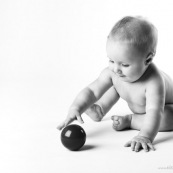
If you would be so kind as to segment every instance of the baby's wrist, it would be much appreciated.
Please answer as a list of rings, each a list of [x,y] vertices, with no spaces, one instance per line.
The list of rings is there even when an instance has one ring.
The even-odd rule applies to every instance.
[[[151,143],[152,143],[154,139],[151,138],[153,137],[150,137],[144,134],[139,133],[138,136],[141,137],[148,139]]]
[[[73,106],[72,105],[69,109],[69,111],[70,111],[74,110],[79,111],[79,109],[77,107]]]

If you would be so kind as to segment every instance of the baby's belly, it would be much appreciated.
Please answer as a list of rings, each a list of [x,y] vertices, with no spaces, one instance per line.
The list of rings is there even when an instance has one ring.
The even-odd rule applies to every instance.
[[[146,112],[145,107],[146,109],[145,105],[140,105],[129,103],[128,104],[128,105],[131,111],[136,114],[145,114]]]

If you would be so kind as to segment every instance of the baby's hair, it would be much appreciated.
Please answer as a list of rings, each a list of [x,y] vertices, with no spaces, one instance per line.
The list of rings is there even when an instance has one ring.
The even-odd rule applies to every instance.
[[[157,44],[157,30],[153,24],[146,20],[141,17],[137,17],[127,16],[117,22],[112,29],[108,37],[108,38],[120,41],[126,41],[129,43],[130,43],[136,47],[139,52],[146,54],[153,53],[155,56]]]

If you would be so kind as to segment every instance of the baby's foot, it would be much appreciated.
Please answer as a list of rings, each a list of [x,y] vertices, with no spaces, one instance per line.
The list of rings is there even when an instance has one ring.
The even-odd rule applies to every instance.
[[[113,129],[116,129],[114,130],[119,131],[130,128],[131,123],[132,115],[120,116],[115,116],[117,115],[111,117],[111,118],[113,121]]]
[[[101,121],[104,115],[102,111],[100,106],[96,104],[93,104],[92,106],[87,109],[85,113],[93,120],[98,122]]]

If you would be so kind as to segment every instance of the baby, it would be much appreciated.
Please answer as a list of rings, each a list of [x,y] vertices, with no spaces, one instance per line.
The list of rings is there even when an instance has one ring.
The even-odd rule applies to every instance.
[[[129,107],[134,114],[122,116],[112,116],[113,124],[113,128],[117,131],[125,129],[134,129],[139,130],[139,134],[125,144],[126,147],[131,147],[132,151],[138,152],[141,148],[148,152],[150,149],[155,150],[152,143],[154,139],[159,131],[168,131],[173,130],[173,81],[164,73],[158,69],[152,61],[156,53],[157,41],[157,30],[150,22],[140,17],[133,17],[127,16],[116,23],[108,36],[106,46],[107,56],[109,59],[109,66],[105,68],[97,79],[80,92],[70,107],[67,117],[57,128],[60,130],[76,119],[82,124],[83,120],[80,115],[85,112],[87,115],[95,121],[100,121],[117,101],[120,97],[126,101]]]

